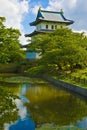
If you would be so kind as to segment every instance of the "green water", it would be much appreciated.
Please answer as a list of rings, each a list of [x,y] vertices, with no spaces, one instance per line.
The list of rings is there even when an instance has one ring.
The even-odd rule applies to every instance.
[[[60,126],[67,125],[76,125],[78,121],[83,119],[83,118],[87,116],[87,103],[84,101],[75,96],[71,95],[71,94],[59,89],[56,87],[49,84],[41,85],[33,85],[29,88],[27,90],[26,96],[30,101],[29,105],[28,103],[27,105],[34,121],[36,122],[36,124],[53,123]]]
[[[46,124],[46,123],[60,126],[75,125],[75,126],[79,124],[82,125],[84,125],[80,122],[87,119],[87,102],[84,100],[83,100],[77,96],[75,96],[57,87],[53,86],[48,83],[44,82],[39,83],[39,79],[38,82],[33,84],[26,83],[24,84],[10,84],[5,83],[1,85],[5,88],[8,88],[14,93],[18,95],[20,95],[26,97],[27,100],[30,101],[25,104],[26,108],[27,106],[28,112],[33,120],[35,122],[36,126],[41,126],[42,124]],[[82,123],[84,123],[83,121]],[[87,125],[87,122],[86,123]]]

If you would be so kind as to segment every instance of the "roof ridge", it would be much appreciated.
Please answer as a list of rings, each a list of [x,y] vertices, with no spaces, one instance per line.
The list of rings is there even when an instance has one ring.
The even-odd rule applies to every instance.
[[[57,12],[58,11],[52,11],[40,10],[40,12],[44,12],[53,13],[57,13],[61,14],[62,12],[61,11]]]

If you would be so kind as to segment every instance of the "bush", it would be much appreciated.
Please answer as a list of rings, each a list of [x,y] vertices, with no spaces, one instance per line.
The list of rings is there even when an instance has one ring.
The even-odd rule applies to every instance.
[[[46,70],[42,64],[41,66],[33,67],[25,71],[25,73],[30,75],[31,76],[37,76],[38,74],[38,76],[43,74],[47,71]]]

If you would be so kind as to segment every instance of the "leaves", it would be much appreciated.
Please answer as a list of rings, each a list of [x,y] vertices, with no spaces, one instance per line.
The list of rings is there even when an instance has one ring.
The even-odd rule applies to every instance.
[[[4,17],[0,17],[0,63],[4,63],[13,62],[19,61],[19,58],[20,60],[23,56],[23,52],[20,50],[20,46],[19,37],[21,35],[19,31],[19,30],[11,28],[6,28],[3,23],[5,20],[5,18]]]
[[[44,34],[35,36],[33,39],[33,40],[29,46],[29,48],[31,48],[35,51],[40,50],[41,53],[42,51],[42,58],[40,60],[39,65],[44,65],[45,69],[50,63],[52,67],[53,64],[57,65],[59,69],[68,69],[72,71],[73,71],[77,64],[83,67],[87,65],[87,36],[84,35],[84,33],[80,33],[74,32],[70,29],[66,28],[61,28],[63,29],[59,29],[52,33]]]
[[[3,89],[4,88],[0,86],[0,129],[2,129],[3,130],[4,128],[3,129],[4,123],[8,123],[12,121],[15,121],[16,120],[18,115],[17,114],[17,108],[15,103],[15,99],[19,98],[18,97],[14,95],[10,92],[10,90],[5,89],[7,88]]]

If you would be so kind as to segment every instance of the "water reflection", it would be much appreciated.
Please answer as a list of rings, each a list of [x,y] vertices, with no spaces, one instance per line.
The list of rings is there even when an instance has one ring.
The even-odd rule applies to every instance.
[[[78,128],[81,128],[86,129],[87,127],[87,117],[84,117],[80,122],[79,120],[77,124]]]
[[[26,119],[20,119],[14,124],[10,126],[9,130],[35,130],[35,125],[32,119],[28,118],[24,118]]]
[[[11,125],[9,129],[10,130],[35,130],[35,124],[38,126],[39,126],[45,123],[53,123],[54,125],[58,125],[59,127],[64,125],[65,126],[74,125],[79,127],[77,128],[87,128],[87,117],[86,119],[87,113],[87,103],[84,101],[69,93],[62,90],[57,87],[52,86],[49,84],[44,83],[42,84],[35,84],[31,85],[29,84],[25,84],[13,87],[11,87],[12,91],[14,91],[20,95],[21,100],[16,100],[16,103],[19,110],[19,117],[20,117],[16,123]],[[31,114],[32,120],[30,117]],[[30,115],[29,113],[30,111]],[[27,105],[24,105],[25,104]],[[34,122],[35,120],[35,123]]]
[[[22,101],[18,99],[16,99],[16,102],[15,100],[18,110],[19,110],[18,113],[19,117],[22,119],[26,118],[28,115],[26,106],[24,106],[23,101]]]
[[[9,130],[30,130],[28,129],[32,130],[35,130],[35,123],[34,122],[30,117],[29,113],[27,111],[27,107],[23,105],[25,104],[23,103],[29,103],[29,100],[25,97],[27,85],[24,84],[21,89],[21,93],[19,94],[20,98],[20,101],[19,99],[15,99],[17,100],[15,101],[18,109],[19,111],[18,110],[19,119],[13,124],[9,127]]]
[[[43,85],[36,85],[31,87],[27,89],[26,97],[31,101],[29,105],[28,103],[27,106],[32,116],[32,117],[38,126],[39,125],[45,123],[54,123],[56,126],[56,124],[60,126],[64,125],[68,125],[73,124],[71,125],[76,125],[77,121],[82,119],[83,117],[87,116],[87,106],[86,102],[77,98],[69,93],[63,91],[55,87],[51,86],[45,84],[45,86]]]

